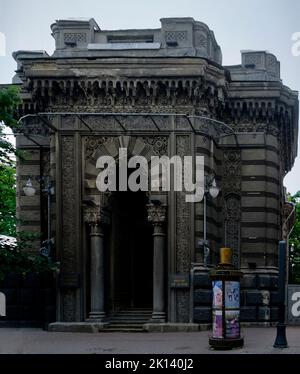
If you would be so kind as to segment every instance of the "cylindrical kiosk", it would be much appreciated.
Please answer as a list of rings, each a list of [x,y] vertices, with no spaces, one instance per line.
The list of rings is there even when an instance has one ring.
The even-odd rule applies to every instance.
[[[212,281],[213,297],[212,313],[213,331],[209,341],[210,347],[217,349],[229,349],[242,347],[244,342],[241,336],[240,325],[240,280],[242,273],[238,270],[236,270],[232,264],[232,250],[229,248],[220,248],[220,262],[218,266],[210,272],[210,277]]]

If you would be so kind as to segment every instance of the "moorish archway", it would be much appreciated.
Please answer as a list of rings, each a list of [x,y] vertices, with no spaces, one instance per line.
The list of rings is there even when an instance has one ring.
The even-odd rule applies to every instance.
[[[88,235],[90,242],[90,306],[89,319],[96,320],[103,320],[108,311],[125,308],[152,307],[152,320],[160,322],[165,321],[166,309],[165,281],[166,259],[166,192],[153,195],[148,192],[123,192],[101,193],[96,188],[96,178],[99,172],[96,166],[97,161],[100,156],[111,156],[118,162],[119,148],[126,148],[129,156],[144,156],[150,168],[150,156],[166,154],[168,144],[167,137],[140,137],[122,136],[118,137],[85,137],[85,147],[84,186],[85,222],[89,224]],[[164,199],[160,198],[165,195]]]

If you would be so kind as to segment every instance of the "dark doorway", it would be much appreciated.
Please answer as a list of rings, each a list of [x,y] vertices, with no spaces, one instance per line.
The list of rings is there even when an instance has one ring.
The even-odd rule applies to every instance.
[[[110,257],[110,282],[111,286],[110,295],[110,304],[112,310],[116,310],[132,308],[152,308],[153,270],[153,250],[152,227],[147,220],[147,209],[146,205],[148,200],[146,194],[140,191],[136,192],[127,191],[129,192],[114,192],[112,199],[112,214],[110,246],[111,250]]]

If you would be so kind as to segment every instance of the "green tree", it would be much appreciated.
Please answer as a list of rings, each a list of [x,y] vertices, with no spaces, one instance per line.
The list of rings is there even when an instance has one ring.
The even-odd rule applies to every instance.
[[[5,133],[7,128],[14,131],[18,125],[15,114],[17,107],[20,102],[19,91],[17,87],[11,86],[7,88],[0,89],[0,234],[15,236],[16,234],[16,181],[15,158],[17,152],[15,148],[6,138]]]
[[[0,234],[5,235],[12,236],[16,236],[16,172],[15,167],[10,166],[1,164],[0,167]]]
[[[14,155],[16,154],[16,150],[14,146],[7,140],[4,134],[6,126],[12,130],[16,129],[18,125],[16,118],[16,110],[19,103],[20,103],[19,90],[16,86],[11,86],[7,88],[0,89],[0,165],[7,165],[14,166]]]
[[[289,241],[290,249],[290,270],[289,283],[300,284],[300,190],[294,195],[289,197],[289,200],[295,204],[296,214],[296,219],[294,227],[290,235]]]

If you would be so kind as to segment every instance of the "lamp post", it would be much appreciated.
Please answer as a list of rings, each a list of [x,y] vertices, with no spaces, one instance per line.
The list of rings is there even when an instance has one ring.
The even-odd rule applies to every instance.
[[[203,205],[203,241],[200,241],[200,244],[202,244],[204,249],[204,266],[206,267],[208,266],[210,251],[208,244],[207,235],[207,199],[210,198],[215,199],[218,195],[220,191],[219,187],[217,186],[215,178],[213,174],[209,175],[206,175],[204,179],[204,184]]]
[[[51,237],[51,196],[54,195],[54,188],[48,176],[39,180],[42,185],[43,182],[44,186],[45,187],[41,189],[41,192],[45,193],[47,196],[47,240],[42,242],[42,246],[40,249],[41,254],[47,257],[51,256],[51,249],[53,242],[52,238]],[[26,183],[26,184],[23,188],[25,195],[30,197],[34,196],[36,192],[36,188],[33,187],[32,183],[30,178],[29,178]]]
[[[285,241],[279,241],[279,274],[278,287],[279,309],[279,319],[277,325],[277,331],[276,338],[274,344],[274,348],[287,348],[288,346],[286,335],[285,312],[286,314],[286,247],[287,245]]]

